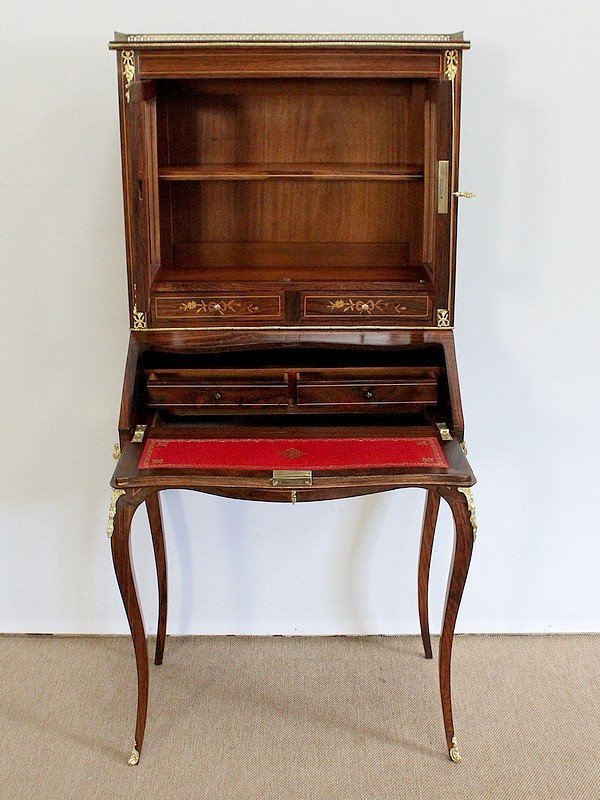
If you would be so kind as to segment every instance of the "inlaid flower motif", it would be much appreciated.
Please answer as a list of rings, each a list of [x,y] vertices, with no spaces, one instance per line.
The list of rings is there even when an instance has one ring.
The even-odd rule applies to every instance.
[[[254,314],[260,311],[259,306],[250,301],[241,302],[241,301],[234,299],[227,300],[218,298],[210,301],[202,300],[198,301],[194,300],[182,302],[178,308],[182,311],[195,311],[196,314],[200,315],[204,314],[214,316],[214,315],[223,316],[241,314]]]
[[[349,311],[353,313],[364,314],[370,315],[374,312],[384,313],[390,304],[382,299],[377,300],[369,299],[361,299],[351,300],[338,299],[328,303],[328,309],[332,310],[341,311],[345,313]]]

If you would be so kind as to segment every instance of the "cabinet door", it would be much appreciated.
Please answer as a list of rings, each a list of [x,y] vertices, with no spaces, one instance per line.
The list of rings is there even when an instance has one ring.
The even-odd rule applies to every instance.
[[[453,313],[456,231],[456,200],[458,159],[459,123],[459,85],[456,78],[450,80],[446,77],[436,81],[429,81],[425,111],[425,195],[424,262],[429,265],[434,291],[434,323],[439,327],[449,327],[453,325]]]
[[[130,306],[130,323],[132,328],[146,328],[148,323],[152,232],[155,227],[150,225],[150,218],[154,197],[154,182],[152,175],[155,147],[152,142],[154,126],[150,123],[153,112],[153,83],[143,84],[137,77],[137,54],[131,50],[124,50],[118,55],[121,143],[126,245]]]

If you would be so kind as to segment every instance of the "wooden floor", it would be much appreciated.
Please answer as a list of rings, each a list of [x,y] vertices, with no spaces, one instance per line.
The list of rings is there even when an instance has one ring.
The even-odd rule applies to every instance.
[[[169,638],[163,667],[151,667],[150,712],[142,761],[137,767],[126,767],[134,727],[134,665],[130,642],[125,638],[102,637],[0,636],[0,799],[55,800],[143,800],[254,800],[334,800],[474,800],[599,800],[600,788],[600,636],[555,636],[458,636],[454,659],[455,718],[463,761],[457,766],[448,760],[445,749],[435,662],[424,660],[417,637],[319,638]]]

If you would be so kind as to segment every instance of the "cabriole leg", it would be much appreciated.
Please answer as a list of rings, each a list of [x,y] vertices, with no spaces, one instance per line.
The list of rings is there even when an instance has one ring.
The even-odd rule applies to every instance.
[[[426,659],[432,659],[432,652],[429,627],[428,590],[431,556],[440,502],[440,495],[434,490],[427,490],[427,494],[423,520],[418,570],[418,607],[422,641]]]
[[[158,585],[158,617],[156,646],[154,663],[158,665],[162,664],[165,644],[167,621],[167,567],[165,541],[159,493],[155,492],[146,498],[146,504],[153,545],[156,566]]]
[[[113,529],[110,534],[112,555],[115,572],[131,632],[136,662],[138,692],[135,740],[128,764],[133,765],[138,763],[143,742],[146,720],[148,699],[149,669],[146,637],[144,624],[137,591],[131,557],[130,538],[131,522],[139,501],[134,500],[130,492],[123,492],[111,506],[111,513],[114,507],[114,514],[112,524]]]
[[[446,600],[439,652],[439,675],[442,709],[448,750],[451,760],[457,763],[461,760],[453,722],[451,692],[451,658],[454,630],[471,558],[476,526],[474,522],[474,509],[472,509],[472,494],[458,488],[445,488],[439,492],[448,503],[453,514],[455,533],[454,547]]]

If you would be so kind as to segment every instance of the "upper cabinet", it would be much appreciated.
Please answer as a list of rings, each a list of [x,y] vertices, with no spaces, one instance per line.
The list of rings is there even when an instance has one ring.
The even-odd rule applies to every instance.
[[[453,319],[461,54],[468,45],[461,36],[301,37],[155,37],[134,35],[117,38],[110,46],[118,51],[126,219],[132,328],[271,327],[450,327]]]

